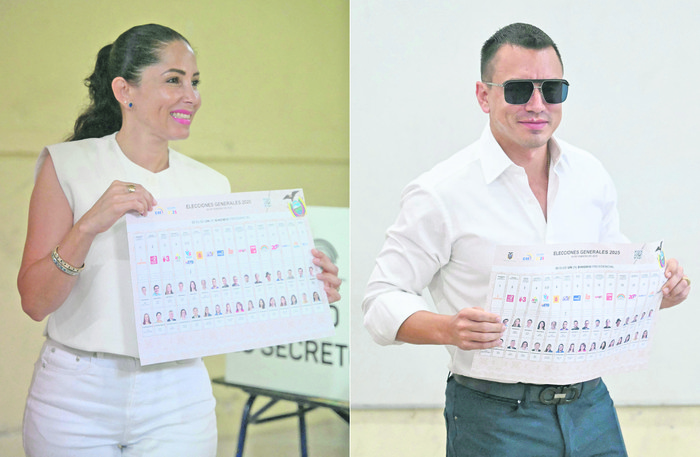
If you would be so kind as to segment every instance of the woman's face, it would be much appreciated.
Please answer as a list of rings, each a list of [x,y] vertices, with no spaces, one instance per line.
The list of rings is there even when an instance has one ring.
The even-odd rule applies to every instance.
[[[160,53],[161,61],[142,70],[140,83],[136,86],[130,85],[129,101],[133,103],[133,107],[125,111],[125,122],[135,122],[145,136],[166,141],[184,139],[189,136],[191,123],[195,114],[201,105],[201,98],[197,87],[199,83],[199,73],[194,52],[185,42],[178,40],[168,44]]]

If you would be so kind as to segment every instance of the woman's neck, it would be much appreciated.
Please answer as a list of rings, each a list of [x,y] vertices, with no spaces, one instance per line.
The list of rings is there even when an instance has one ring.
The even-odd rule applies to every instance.
[[[123,125],[121,130],[116,135],[116,140],[120,148],[127,158],[136,164],[154,173],[162,171],[169,167],[169,163],[168,142],[163,140],[137,133]]]

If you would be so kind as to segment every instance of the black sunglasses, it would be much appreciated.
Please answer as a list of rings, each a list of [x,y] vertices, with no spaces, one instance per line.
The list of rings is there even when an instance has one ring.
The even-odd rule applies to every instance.
[[[510,80],[500,84],[489,82],[483,82],[487,85],[492,86],[503,87],[505,100],[508,104],[521,105],[528,103],[531,98],[535,88],[539,89],[546,103],[551,104],[559,104],[566,100],[568,93],[569,82],[563,79],[533,80],[525,79],[523,80]]]

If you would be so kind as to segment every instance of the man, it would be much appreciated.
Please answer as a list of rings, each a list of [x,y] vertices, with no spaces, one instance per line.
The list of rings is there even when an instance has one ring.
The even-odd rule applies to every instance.
[[[564,455],[565,450],[580,455],[626,455],[617,418],[604,383],[597,379],[575,385],[581,396],[567,404],[549,404],[541,399],[547,386],[501,383],[469,377],[474,351],[498,346],[505,330],[500,316],[484,310],[494,249],[498,245],[589,242],[627,242],[620,232],[614,186],[599,161],[589,154],[552,137],[562,118],[562,104],[568,92],[559,51],[549,35],[528,24],[512,24],[495,33],[482,47],[481,80],[476,83],[476,101],[490,120],[480,139],[409,184],[403,192],[401,211],[395,224],[388,230],[386,242],[378,257],[363,304],[366,327],[378,343],[444,344],[451,356],[445,411],[448,456]],[[676,260],[668,260],[662,307],[670,307],[684,301],[690,286]],[[439,313],[432,312],[420,293],[428,286]],[[556,353],[564,353],[564,346],[560,343]]]

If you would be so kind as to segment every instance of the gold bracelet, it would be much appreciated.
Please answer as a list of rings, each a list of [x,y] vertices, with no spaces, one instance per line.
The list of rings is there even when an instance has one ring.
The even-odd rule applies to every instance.
[[[59,270],[69,275],[74,276],[78,275],[85,267],[84,263],[81,267],[75,267],[70,264],[63,259],[61,257],[58,252],[59,245],[53,251],[51,255],[52,260]]]

